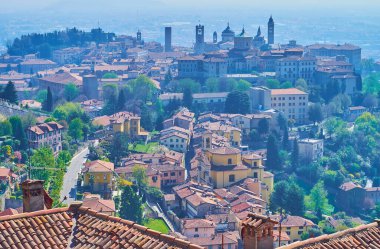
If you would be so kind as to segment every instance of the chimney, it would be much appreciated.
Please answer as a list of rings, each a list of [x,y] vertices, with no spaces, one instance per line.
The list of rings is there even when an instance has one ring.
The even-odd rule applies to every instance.
[[[21,184],[23,193],[23,212],[32,212],[41,210],[45,210],[45,205],[48,210],[52,207],[52,200],[48,194],[46,192],[43,187],[43,185],[44,181],[40,180],[26,180]]]

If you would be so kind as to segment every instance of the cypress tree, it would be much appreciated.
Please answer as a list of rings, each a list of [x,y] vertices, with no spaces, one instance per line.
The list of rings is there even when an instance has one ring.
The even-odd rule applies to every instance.
[[[193,108],[192,107],[193,99],[192,92],[190,88],[191,87],[188,87],[184,89],[183,96],[183,106],[184,106],[189,109]]]
[[[279,153],[279,149],[278,142],[274,135],[272,133],[270,136],[269,134],[267,145],[267,161],[266,163],[268,168],[273,170],[274,169],[281,169],[282,165],[281,166],[281,161]]]
[[[125,90],[121,89],[118,96],[118,100],[117,107],[118,111],[122,111],[124,108],[126,102],[125,93],[124,95],[124,91]]]
[[[2,99],[3,97],[6,101],[7,100],[12,103],[17,104],[18,99],[17,95],[17,91],[16,90],[13,82],[11,81],[9,81],[4,90],[2,94]]]
[[[294,139],[293,152],[292,150],[291,158],[293,171],[295,171],[299,166],[299,153],[298,140],[296,139]]]
[[[48,87],[47,90],[47,95],[46,99],[43,104],[43,110],[47,111],[48,112],[52,112],[53,108],[53,100],[52,93],[50,87]]]

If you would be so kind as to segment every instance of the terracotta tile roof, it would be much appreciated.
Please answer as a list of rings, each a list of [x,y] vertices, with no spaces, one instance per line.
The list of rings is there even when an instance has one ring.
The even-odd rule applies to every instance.
[[[281,95],[298,94],[306,95],[308,94],[296,88],[289,88],[287,89],[273,89],[271,90],[271,94],[272,96],[277,95]]]
[[[100,160],[95,160],[97,161],[87,162],[84,164],[85,166],[82,171],[85,172],[113,172],[114,170],[114,165],[112,162],[108,162]]]
[[[283,249],[333,249],[338,248],[345,249],[349,249],[353,248],[357,249],[380,248],[380,227],[379,221],[366,225],[362,225],[355,228],[348,229],[343,231],[328,235],[324,235],[314,238],[303,241],[296,242],[279,248]]]
[[[183,221],[183,225],[184,229],[199,228],[213,228],[216,226],[215,223],[209,220],[205,219],[184,219]]]
[[[231,147],[219,147],[221,148],[216,148],[210,149],[210,152],[214,154],[220,154],[224,155],[229,154],[239,154],[241,153],[239,149]]]
[[[347,183],[343,183],[340,187],[341,190],[345,191],[349,191],[355,188],[362,188],[361,186],[356,184],[352,182],[345,182]]]
[[[16,209],[10,208],[6,209],[4,211],[0,212],[0,217],[3,216],[14,215],[19,213]]]
[[[115,202],[112,200],[105,200],[100,198],[100,195],[96,195],[90,194],[88,196],[87,194],[83,200],[83,206],[90,208],[96,211],[101,213],[104,212],[114,212],[116,211],[115,206]]]
[[[223,239],[222,238],[222,234],[220,233],[215,236],[209,237],[205,237],[189,238],[189,240],[190,242],[198,244],[204,247],[222,245],[222,239],[224,244],[224,245],[233,244],[237,244],[238,242],[236,236],[229,232],[227,233],[223,233]]]
[[[79,203],[74,203],[68,208],[59,208],[15,215],[0,217],[0,248],[9,249],[59,248],[72,248],[76,249],[83,248],[92,248],[96,249],[107,248],[134,248],[191,249],[201,249],[203,248],[191,243],[147,228],[130,221],[115,217],[99,213],[86,207],[81,207]]]
[[[282,219],[281,224],[284,227],[300,227],[311,226],[315,226],[315,225],[312,221],[299,216],[294,216],[288,215]],[[279,221],[280,219],[280,215],[271,215],[270,217],[272,220]]]
[[[55,130],[60,130],[64,128],[64,127],[56,122],[52,121],[53,122],[44,123],[42,124],[29,127],[28,130],[33,133],[40,135],[44,134],[45,132],[47,133],[51,132]]]

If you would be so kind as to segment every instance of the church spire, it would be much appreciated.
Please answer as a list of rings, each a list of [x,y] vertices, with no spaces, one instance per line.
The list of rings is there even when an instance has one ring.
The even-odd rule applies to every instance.
[[[257,33],[257,37],[260,37],[261,35],[261,28],[259,25]]]

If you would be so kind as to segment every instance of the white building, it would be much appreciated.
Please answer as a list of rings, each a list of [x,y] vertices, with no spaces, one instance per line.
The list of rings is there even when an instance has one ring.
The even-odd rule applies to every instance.
[[[271,102],[272,108],[277,110],[283,112],[288,119],[293,119],[296,123],[301,124],[307,122],[308,95],[308,94],[298,89],[294,88],[287,89],[271,89]]]
[[[300,160],[310,162],[315,161],[323,156],[323,150],[324,152],[323,144],[323,140],[319,139],[305,139],[298,141],[299,153]]]
[[[173,132],[161,136],[160,139],[160,144],[164,145],[170,149],[178,152],[182,152],[184,153],[187,151],[189,143],[189,136],[185,134],[177,132]]]
[[[276,72],[276,76],[279,80],[284,81],[289,81],[294,83],[301,78],[305,80],[309,83],[312,83],[314,79],[314,74],[316,69],[317,59],[314,57],[304,57],[290,56],[292,57],[287,57],[277,60],[275,68]]]

